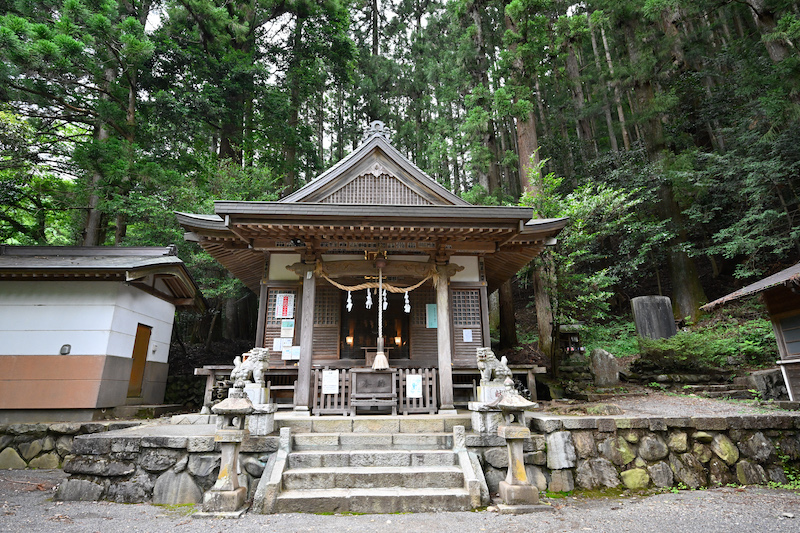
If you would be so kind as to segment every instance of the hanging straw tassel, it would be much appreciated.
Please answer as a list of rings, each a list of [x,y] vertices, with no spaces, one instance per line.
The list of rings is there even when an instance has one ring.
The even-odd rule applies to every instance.
[[[411,309],[410,303],[409,300],[408,292],[407,290],[404,294],[404,311],[406,314],[410,313]]]
[[[347,295],[346,308],[348,312],[352,311],[353,304],[352,301],[351,295],[351,291],[347,291]]]
[[[366,309],[371,309],[373,304],[371,293],[370,289],[366,289],[366,301],[365,305]]]

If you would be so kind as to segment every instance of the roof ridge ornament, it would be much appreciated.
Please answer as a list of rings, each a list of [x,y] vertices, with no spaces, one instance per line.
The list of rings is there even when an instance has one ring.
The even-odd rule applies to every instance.
[[[389,142],[392,140],[390,139],[391,131],[386,126],[383,121],[376,120],[369,123],[368,127],[364,130],[364,134],[362,142],[365,142],[369,139],[374,136],[380,136],[384,138]]]

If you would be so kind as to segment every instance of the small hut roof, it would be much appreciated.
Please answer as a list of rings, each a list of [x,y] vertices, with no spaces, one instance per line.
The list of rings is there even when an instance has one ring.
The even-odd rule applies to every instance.
[[[83,247],[17,246],[1,245],[0,250],[0,280],[73,280],[124,281],[180,307],[193,307],[203,311],[206,305],[199,288],[181,259],[177,257],[176,247]],[[163,280],[167,293],[157,287],[156,280]]]
[[[705,305],[700,308],[706,311],[710,311],[725,304],[725,303],[756,294],[781,285],[788,285],[793,284],[800,285],[800,263],[742,288]]]

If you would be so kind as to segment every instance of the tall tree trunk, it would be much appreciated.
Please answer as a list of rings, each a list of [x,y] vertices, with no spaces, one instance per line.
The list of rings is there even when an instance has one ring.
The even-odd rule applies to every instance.
[[[600,88],[602,95],[603,107],[611,149],[615,152],[619,152],[616,135],[614,129],[609,102],[608,100],[607,89],[610,85],[603,74],[601,63],[599,55],[597,42],[591,17],[591,14],[587,12],[588,27],[589,29],[596,68],[601,81],[606,86]]]
[[[506,349],[515,347],[518,343],[518,339],[516,329],[516,323],[514,313],[514,308],[512,284],[512,280],[508,280],[499,287],[499,304],[500,322],[499,327],[500,341],[499,345],[501,349]]]
[[[546,252],[534,260],[534,272],[532,283],[534,294],[534,301],[537,312],[537,326],[539,337],[539,350],[549,358],[554,375],[557,375],[559,363],[556,359],[558,355],[554,349],[553,337],[554,333],[554,312],[552,299],[555,291],[555,285],[552,278],[555,272],[554,266],[550,254]]]
[[[623,145],[626,151],[630,151],[631,143],[627,128],[625,116],[621,101],[621,93],[619,85],[619,81],[615,77],[612,59],[609,48],[608,41],[602,23],[600,27],[601,36],[604,47],[606,61],[612,81],[613,91],[613,98],[617,111],[617,117],[620,124],[623,141]]]
[[[288,195],[295,190],[297,183],[297,152],[299,117],[301,103],[300,94],[302,53],[301,49],[305,19],[298,14],[292,38],[291,44],[293,52],[288,72],[290,93],[288,126],[290,138],[286,140],[284,149],[286,169],[283,186],[283,194]]]
[[[99,246],[102,242],[101,236],[105,234],[102,227],[103,221],[103,212],[99,209],[100,195],[100,187],[103,177],[99,168],[95,168],[92,173],[89,185],[89,196],[85,223],[84,228],[83,246]],[[104,144],[110,137],[109,127],[102,119],[98,119],[94,136],[98,144]],[[113,68],[106,68],[104,72],[104,79],[105,93],[102,98],[107,99],[107,94],[110,94],[110,88],[116,77],[116,70]]]
[[[576,123],[576,129],[581,146],[581,153],[585,161],[586,159],[585,151],[587,146],[592,140],[591,127],[588,118],[584,117],[585,111],[585,100],[580,74],[580,70],[574,46],[572,40],[566,39],[564,45],[567,51],[566,68],[566,72],[570,83],[574,106],[577,118]]]
[[[762,40],[765,46],[771,60],[776,63],[781,62],[794,52],[791,41],[779,38],[763,39],[764,36],[773,32],[777,25],[775,12],[767,4],[767,0],[748,0],[747,4],[750,8],[753,19],[759,32],[762,36]]]

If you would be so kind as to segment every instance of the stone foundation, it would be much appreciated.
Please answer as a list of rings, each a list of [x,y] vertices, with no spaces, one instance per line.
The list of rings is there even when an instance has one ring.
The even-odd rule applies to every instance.
[[[698,488],[735,484],[765,484],[769,482],[786,483],[784,468],[800,468],[800,417],[789,415],[757,415],[728,417],[635,418],[611,417],[555,417],[537,416],[532,421],[533,436],[525,444],[525,459],[529,479],[541,490],[564,492],[577,488],[588,489],[617,487],[631,489],[674,487]],[[500,481],[505,478],[508,461],[502,441],[493,435],[467,435],[467,446],[481,458],[490,492],[497,492]]]
[[[732,484],[765,484],[769,482],[786,482],[784,468],[800,468],[800,416],[786,414],[721,417],[634,418],[619,416],[583,417],[557,417],[538,414],[530,418],[531,437],[522,443],[527,476],[536,488],[561,493],[577,489],[613,488],[646,489],[670,487],[698,488]],[[107,500],[119,502],[149,502],[167,504],[200,503],[217,478],[221,453],[213,435],[192,436],[191,426],[168,426],[174,435],[146,436],[144,427],[106,436],[104,429],[117,429],[113,424],[8,425],[0,435],[2,468],[53,467],[59,460],[71,477],[60,486],[55,498],[66,500]],[[504,439],[493,434],[466,431],[466,448],[479,459],[490,491],[496,493],[507,472],[508,454]],[[250,436],[242,444],[240,483],[251,498],[267,463],[279,447],[277,433],[266,436]],[[322,429],[332,430],[336,424],[355,423],[350,419],[333,417],[314,419]],[[405,419],[385,417],[377,422],[401,422]],[[78,435],[95,430],[93,435]]]
[[[74,438],[79,435],[92,434],[140,425],[140,422],[62,422],[60,423],[25,423],[0,425],[0,469],[23,469],[27,468],[44,469],[59,468],[67,456],[72,453]]]
[[[139,436],[104,438],[75,438],[73,454],[66,458],[62,468],[71,476],[59,486],[55,500],[108,500],[122,503],[189,504],[202,503],[204,493],[212,488],[218,477],[220,465],[220,445],[212,435],[194,436]],[[270,456],[278,448],[278,436],[245,438],[241,449],[239,483],[251,496]]]

